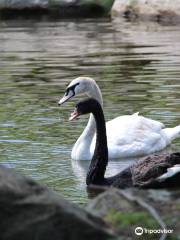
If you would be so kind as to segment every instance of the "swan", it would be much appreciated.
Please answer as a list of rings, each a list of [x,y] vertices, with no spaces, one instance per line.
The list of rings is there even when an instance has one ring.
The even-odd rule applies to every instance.
[[[161,155],[149,156],[141,160],[127,168],[118,174],[112,177],[105,178],[105,173],[108,162],[108,151],[107,142],[106,129],[103,111],[101,106],[99,102],[92,98],[90,98],[85,100],[78,103],[76,107],[69,120],[73,120],[79,116],[85,114],[92,113],[95,119],[96,125],[96,143],[94,153],[87,174],[86,179],[86,183],[88,186],[93,185],[110,185],[121,188],[128,187],[151,188],[177,187],[180,186],[180,153],[173,153],[168,155],[162,154]]]
[[[106,123],[107,134],[108,148],[109,159],[124,158],[139,157],[147,155],[159,151],[163,149],[167,146],[176,138],[180,136],[180,125],[176,127],[172,128],[164,128],[164,125],[160,122],[141,116],[137,113],[130,115],[126,115],[117,117],[110,121]],[[91,114],[87,125],[83,132],[74,145],[71,154],[71,158],[75,160],[91,160],[94,151],[95,143],[95,122],[94,118]],[[66,90],[65,95],[59,101],[59,105],[64,103],[76,95],[85,93],[89,97],[96,99],[103,107],[103,101],[101,92],[97,84],[94,79],[87,77],[79,77],[71,81]]]

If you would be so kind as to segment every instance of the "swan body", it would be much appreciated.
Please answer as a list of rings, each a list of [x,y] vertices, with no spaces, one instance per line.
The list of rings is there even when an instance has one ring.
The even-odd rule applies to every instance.
[[[160,122],[147,118],[135,113],[136,114],[121,116],[117,117],[110,121],[106,122],[107,135],[108,149],[109,159],[121,158],[138,157],[147,155],[163,149],[170,144],[172,140],[180,136],[180,125],[176,127],[172,128],[164,128],[164,125]],[[72,159],[77,160],[91,160],[92,158],[95,146],[95,129],[96,129],[94,117],[91,114],[87,125],[80,137],[78,139],[73,147],[71,155]],[[84,94],[95,99],[103,106],[103,101],[101,92],[99,88],[94,79],[87,77],[78,77],[71,82],[68,86],[65,93],[64,97],[60,99],[59,104],[61,104],[67,101],[71,98],[75,96],[80,94]]]
[[[89,98],[89,99],[82,101],[77,104],[75,109],[71,116],[70,120],[77,118],[77,116],[89,113],[91,112],[95,118],[96,126],[96,141],[95,148],[91,162],[87,174],[86,181],[87,185],[111,185],[120,188],[130,187],[149,188],[155,188],[180,187],[180,153],[164,154],[159,155],[149,156],[140,160],[136,163],[127,168],[116,175],[111,177],[105,178],[105,174],[108,161],[108,152],[107,141],[106,128],[105,124],[104,115],[100,104],[95,99]]]

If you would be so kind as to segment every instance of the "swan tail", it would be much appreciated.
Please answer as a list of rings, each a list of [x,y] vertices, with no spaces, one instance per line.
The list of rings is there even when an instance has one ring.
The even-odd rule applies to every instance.
[[[173,128],[167,128],[163,129],[163,131],[167,137],[170,142],[179,137],[180,137],[180,125],[177,126]]]

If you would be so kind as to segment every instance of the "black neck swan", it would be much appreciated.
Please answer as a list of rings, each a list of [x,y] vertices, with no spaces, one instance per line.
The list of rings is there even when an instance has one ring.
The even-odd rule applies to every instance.
[[[164,124],[158,121],[153,120],[142,116],[137,113],[133,113],[135,114],[129,115],[119,116],[107,122],[106,123],[107,135],[108,151],[109,159],[132,158],[136,157],[145,156],[161,150],[168,146],[174,139],[180,137],[180,125],[172,128],[165,128]],[[94,152],[95,146],[95,137],[96,125],[94,117],[91,114],[87,125],[83,132],[79,137],[73,147],[71,154],[71,158],[75,160],[91,160]],[[103,107],[103,101],[101,92],[99,87],[94,79],[87,77],[78,77],[71,82],[68,86],[65,93],[64,97],[60,99],[59,103],[60,105],[71,99],[75,96],[82,94],[89,95],[87,96],[96,99]]]
[[[93,98],[89,98],[78,103],[74,111],[71,115],[70,120],[74,119],[81,115],[91,113],[93,114],[96,124],[96,143],[94,152],[89,168],[86,179],[86,185],[110,185],[121,188],[129,187],[150,188],[157,188],[176,187],[180,186],[180,152],[165,155],[163,154],[151,156],[145,158],[132,165],[113,177],[105,178],[105,173],[108,162],[108,153],[106,131],[105,121],[103,111],[101,106],[99,102]]]

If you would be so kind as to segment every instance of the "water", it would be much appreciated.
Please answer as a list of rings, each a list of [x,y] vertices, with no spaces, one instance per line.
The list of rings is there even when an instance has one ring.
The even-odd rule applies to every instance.
[[[83,203],[87,201],[87,193],[84,179],[87,162],[79,164],[71,161],[70,154],[72,146],[86,125],[87,117],[83,117],[78,121],[69,124],[68,118],[75,105],[72,101],[60,108],[57,104],[59,97],[63,95],[66,85],[74,78],[81,75],[87,75],[96,79],[103,93],[105,117],[109,120],[119,115],[130,114],[138,111],[145,116],[161,121],[169,127],[179,125],[180,113],[180,78],[180,33],[179,26],[162,26],[156,23],[131,23],[115,20],[100,19],[92,20],[50,22],[23,21],[0,21],[0,28],[0,145],[0,163],[15,170],[31,177],[61,193],[74,202]],[[109,175],[127,166],[131,161],[113,161],[108,171]],[[172,149],[179,149],[180,141],[176,140],[173,144]]]

